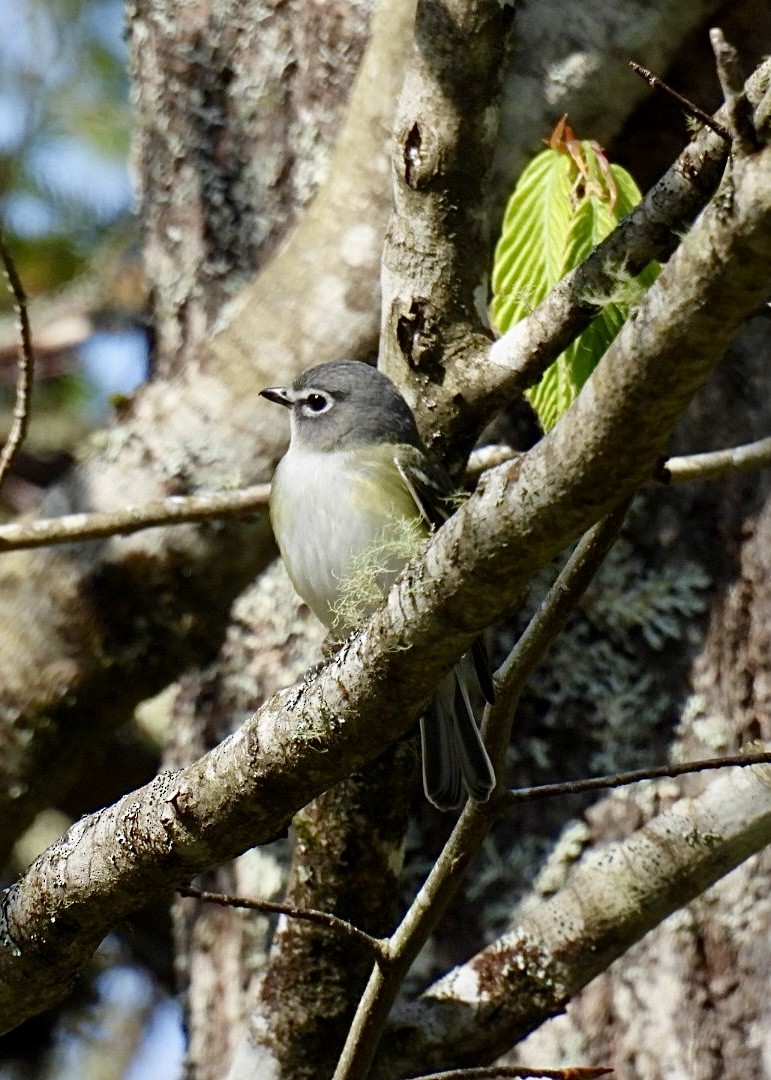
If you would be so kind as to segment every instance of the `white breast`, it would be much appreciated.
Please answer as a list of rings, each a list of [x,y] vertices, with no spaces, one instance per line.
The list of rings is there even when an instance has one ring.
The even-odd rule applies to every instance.
[[[271,515],[276,538],[289,575],[297,591],[321,621],[328,625],[335,621],[335,608],[342,586],[351,576],[352,562],[357,554],[374,549],[381,543],[384,530],[396,520],[415,519],[417,510],[393,463],[392,452],[383,447],[368,461],[357,448],[354,468],[351,451],[319,452],[291,447],[276,469],[271,500]],[[406,561],[403,555],[386,559],[376,577],[381,592],[385,591]]]

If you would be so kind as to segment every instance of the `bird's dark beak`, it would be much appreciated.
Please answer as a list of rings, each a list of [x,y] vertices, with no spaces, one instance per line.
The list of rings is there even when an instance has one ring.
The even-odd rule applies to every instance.
[[[288,407],[293,406],[293,396],[290,388],[282,387],[269,387],[260,391],[260,395],[270,401]]]

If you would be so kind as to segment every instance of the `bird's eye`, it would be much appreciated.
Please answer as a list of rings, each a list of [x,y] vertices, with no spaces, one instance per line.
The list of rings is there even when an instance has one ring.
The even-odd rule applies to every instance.
[[[333,405],[333,400],[327,395],[317,392],[310,392],[303,400],[303,411],[308,415],[314,414],[318,415],[328,410]]]

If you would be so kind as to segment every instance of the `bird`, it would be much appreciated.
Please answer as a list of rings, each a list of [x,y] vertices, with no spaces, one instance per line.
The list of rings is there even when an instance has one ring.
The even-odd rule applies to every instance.
[[[425,538],[448,518],[455,507],[453,486],[446,472],[424,447],[409,404],[386,375],[362,361],[344,360],[320,364],[301,373],[290,386],[266,387],[260,396],[290,410],[290,446],[275,470],[268,509],[277,545],[295,590],[324,625],[350,632],[383,601],[392,583],[416,549],[416,537]],[[494,701],[494,689],[484,644],[479,638],[470,651],[439,683],[431,706],[420,720],[423,786],[427,799],[441,811],[456,809],[466,798],[486,802],[495,787],[495,774],[474,717],[467,687],[475,674],[486,701]]]

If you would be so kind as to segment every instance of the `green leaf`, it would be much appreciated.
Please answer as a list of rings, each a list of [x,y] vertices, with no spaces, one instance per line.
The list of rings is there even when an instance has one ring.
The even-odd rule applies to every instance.
[[[493,293],[491,312],[493,323],[497,328],[513,325],[536,307],[561,275],[563,235],[570,223],[571,162],[566,156],[545,152],[533,159],[523,172],[506,210],[502,233],[496,249],[492,281]]]
[[[537,155],[522,174],[508,204],[494,260],[492,280],[493,294],[490,310],[493,326],[501,334],[529,314],[556,284],[594,249],[639,202],[641,195],[632,177],[618,165],[609,166],[600,148],[594,142],[574,140],[569,132],[558,149],[550,148]],[[658,274],[658,266],[652,263],[636,279],[619,270],[613,295],[591,298],[601,309],[600,314],[549,368],[539,384],[527,393],[545,430],[549,429],[569,407],[627,317],[629,311]]]

